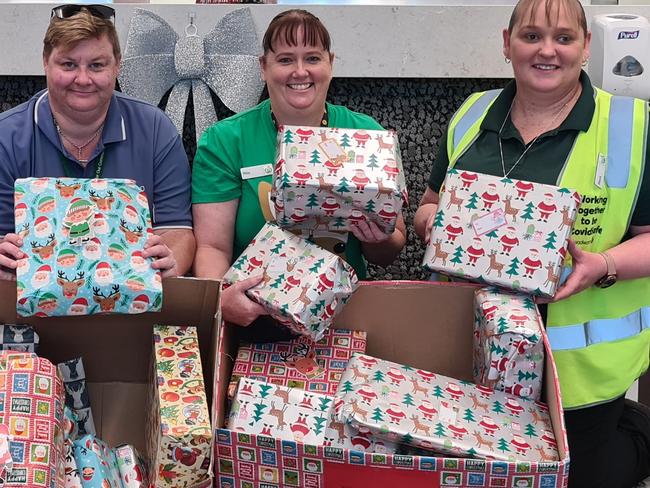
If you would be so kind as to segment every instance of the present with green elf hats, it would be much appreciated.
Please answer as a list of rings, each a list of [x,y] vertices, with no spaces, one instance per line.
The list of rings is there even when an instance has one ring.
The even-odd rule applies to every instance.
[[[548,297],[553,297],[559,285],[568,243],[578,212],[581,198],[577,192],[561,187],[476,173],[452,168],[446,173],[423,262],[426,270],[491,284],[521,292]]]
[[[308,336],[313,340],[319,340],[348,300],[359,282],[353,268],[338,256],[301,237],[280,228],[272,223],[266,223],[243,252],[224,275],[223,280],[226,286],[255,275],[262,275],[262,282],[246,291],[248,297],[262,305],[272,317],[295,333]]]
[[[284,228],[312,231],[348,231],[362,221],[372,221],[386,233],[392,233],[403,206],[408,204],[407,191],[396,132],[392,131],[314,127],[283,126],[277,131],[278,144],[271,197],[274,203],[275,217],[279,225]]]
[[[151,267],[152,258],[143,258],[144,243],[152,232],[149,207],[144,191],[131,180],[116,179],[28,178],[15,181],[15,231],[23,237],[25,256],[17,262],[17,315],[22,316],[40,316],[84,315],[100,313],[140,313],[160,310],[162,305],[162,283],[160,273]]]

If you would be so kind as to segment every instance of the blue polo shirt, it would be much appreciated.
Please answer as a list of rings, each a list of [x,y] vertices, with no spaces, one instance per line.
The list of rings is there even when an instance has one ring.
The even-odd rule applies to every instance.
[[[102,178],[131,178],[145,189],[148,196],[154,229],[173,228],[192,228],[191,207],[191,185],[190,168],[181,138],[169,118],[159,109],[147,103],[116,92],[112,96],[100,142],[85,170],[65,151],[54,124],[47,91],[42,91],[26,102],[0,115],[0,236],[14,231],[14,182],[17,178],[34,177],[66,177],[62,155],[68,159],[68,172],[71,177],[94,178],[100,154],[104,151]]]

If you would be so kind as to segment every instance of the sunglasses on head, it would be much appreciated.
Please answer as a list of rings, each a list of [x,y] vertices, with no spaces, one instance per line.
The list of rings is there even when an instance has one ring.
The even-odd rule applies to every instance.
[[[112,7],[105,5],[93,4],[89,5],[69,4],[65,4],[53,8],[51,12],[51,18],[56,17],[60,19],[67,19],[75,15],[85,9],[93,16],[97,18],[114,21],[115,15],[115,11]]]

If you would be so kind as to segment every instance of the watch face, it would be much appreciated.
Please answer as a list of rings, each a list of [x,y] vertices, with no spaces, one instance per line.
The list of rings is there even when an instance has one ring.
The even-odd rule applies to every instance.
[[[599,279],[596,283],[596,285],[601,288],[606,288],[611,286],[616,283],[617,279],[616,275],[607,275]]]

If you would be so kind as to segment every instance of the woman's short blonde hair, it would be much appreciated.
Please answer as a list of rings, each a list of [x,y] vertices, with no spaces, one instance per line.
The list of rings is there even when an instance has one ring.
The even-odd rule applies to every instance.
[[[569,17],[574,19],[586,38],[588,31],[586,18],[584,10],[579,0],[520,0],[515,7],[512,13],[508,27],[508,33],[511,34],[514,28],[521,19],[522,15],[528,14],[531,21],[532,22],[539,5],[543,3],[544,7],[546,20],[550,24],[556,23],[560,15],[560,11],[564,8]]]
[[[119,61],[121,57],[121,52],[118,35],[112,20],[108,19],[103,19],[93,15],[86,9],[82,7],[81,11],[65,19],[61,19],[53,15],[51,19],[43,41],[43,55],[44,59],[48,59],[54,48],[59,47],[65,50],[71,49],[80,42],[91,39],[99,39],[105,34],[112,45],[114,57]]]

